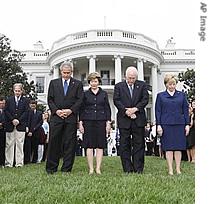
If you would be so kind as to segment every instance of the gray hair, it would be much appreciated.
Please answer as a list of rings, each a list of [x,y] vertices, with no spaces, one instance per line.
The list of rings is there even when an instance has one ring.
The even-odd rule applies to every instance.
[[[22,91],[23,89],[23,84],[21,83],[16,83],[13,85],[13,89],[14,91],[15,87],[20,87]]]
[[[72,72],[73,70],[73,63],[69,61],[67,61],[63,62],[60,66],[60,71],[62,71],[63,67],[66,66],[70,68]]]
[[[138,72],[136,68],[137,67],[131,66],[127,68],[125,73],[126,77],[127,77],[129,73],[132,73],[136,75],[137,76],[138,76]]]

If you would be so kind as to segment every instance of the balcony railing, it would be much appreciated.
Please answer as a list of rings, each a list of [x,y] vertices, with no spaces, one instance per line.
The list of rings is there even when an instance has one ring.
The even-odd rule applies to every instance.
[[[102,85],[115,85],[115,79],[108,79],[110,78],[104,79],[102,77]]]
[[[63,47],[70,46],[68,45],[73,45],[76,43],[81,43],[97,41],[102,41],[125,42],[133,43],[146,46],[156,50],[160,50],[156,42],[150,38],[142,34],[120,30],[108,30],[104,29],[106,30],[92,30],[81,32],[70,34],[54,42],[50,52],[52,52]]]

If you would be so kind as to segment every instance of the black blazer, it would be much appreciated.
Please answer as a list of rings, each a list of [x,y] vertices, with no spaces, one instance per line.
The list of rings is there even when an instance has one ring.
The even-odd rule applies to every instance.
[[[4,130],[5,122],[5,114],[3,109],[1,113],[0,111],[0,122],[2,125],[0,127],[0,131],[3,130]]]
[[[28,99],[25,98],[27,97],[21,96],[17,107],[16,108],[15,96],[11,96],[6,100],[5,111],[5,121],[6,132],[12,132],[14,128],[14,126],[12,123],[12,122],[14,119],[18,119],[20,123],[16,127],[18,131],[25,131],[26,129],[27,124],[28,120],[29,102]]]
[[[146,124],[146,116],[144,108],[145,108],[148,103],[149,97],[148,91],[147,88],[146,83],[142,81],[136,80],[134,84],[133,95],[132,100],[131,98],[129,90],[126,81],[122,82],[120,82],[115,85],[113,98],[114,104],[117,108],[118,109],[117,118],[117,124],[119,128],[130,128],[132,120],[134,120],[137,126],[140,127],[144,127]],[[126,108],[130,108],[128,107],[135,107],[139,109],[136,113],[136,119],[132,119],[128,117],[125,113],[126,112]]]
[[[37,131],[42,125],[43,124],[42,113],[41,111],[37,111],[37,109],[35,114],[34,115],[34,111],[30,110],[29,112],[28,123],[29,132],[33,133]]]
[[[54,120],[58,122],[76,123],[77,121],[77,114],[82,103],[84,95],[83,87],[82,82],[73,78],[70,79],[69,85],[66,96],[64,94],[62,79],[58,77],[58,79],[51,80],[48,91],[48,104],[52,114],[51,120]],[[56,111],[61,109],[71,109],[73,113],[69,116],[67,118],[63,119],[56,115]]]
[[[99,90],[97,94],[96,95],[90,90],[92,89],[87,90],[84,94],[84,98],[82,107],[80,111],[80,119],[81,121],[86,120],[92,120],[107,121],[111,121],[111,110],[108,99],[108,95],[107,92],[106,92],[99,87]]]

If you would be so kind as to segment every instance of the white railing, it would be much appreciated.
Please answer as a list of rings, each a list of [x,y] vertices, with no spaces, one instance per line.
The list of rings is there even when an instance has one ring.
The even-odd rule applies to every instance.
[[[141,34],[131,32],[127,31],[117,30],[91,30],[89,31],[82,32],[71,34],[70,34],[58,40],[53,44],[50,52],[52,52],[66,46],[75,45],[73,44],[88,42],[92,42],[96,41],[97,42],[101,41],[122,42],[126,42],[133,43],[141,45],[146,45],[144,46],[150,47],[154,49],[159,50],[157,43],[153,40]]]
[[[163,55],[164,59],[195,59],[195,50],[191,49],[187,50],[177,49],[173,49],[175,50],[163,50],[161,51],[161,55]]]
[[[49,55],[49,51],[48,50],[38,51],[28,50],[30,51],[22,51],[21,54],[22,58],[23,56],[22,61],[33,60],[39,60],[43,61],[41,60],[46,60]]]

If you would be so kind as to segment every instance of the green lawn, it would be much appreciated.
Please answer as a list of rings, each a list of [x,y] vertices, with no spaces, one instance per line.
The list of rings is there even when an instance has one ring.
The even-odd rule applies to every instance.
[[[167,176],[166,161],[157,157],[145,157],[145,169],[143,175],[131,174],[127,175],[122,172],[121,165],[119,157],[104,157],[102,170],[102,175],[88,175],[88,171],[85,157],[76,157],[75,163],[72,173],[62,173],[59,171],[55,174],[51,175],[47,175],[45,171],[45,164],[35,164],[27,165],[22,168],[0,169],[0,203],[5,204],[11,204],[15,203],[20,204],[46,204],[44,203],[55,204],[57,203],[62,204],[66,203],[73,204],[81,204],[85,203],[92,204],[109,204],[113,204],[117,203],[122,204],[179,204],[193,204],[195,199],[195,186],[194,165],[184,161],[182,163],[182,175]]]

